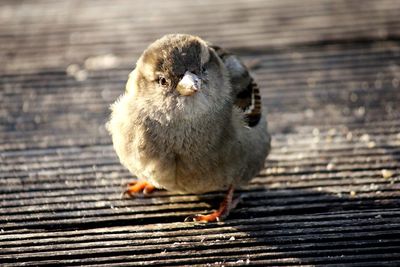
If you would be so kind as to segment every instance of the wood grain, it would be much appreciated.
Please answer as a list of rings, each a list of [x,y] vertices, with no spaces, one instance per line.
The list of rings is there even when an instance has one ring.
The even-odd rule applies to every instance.
[[[360,1],[243,1],[135,1],[47,1],[5,1],[0,2],[0,204],[0,266],[50,266],[54,265],[129,266],[147,265],[156,266],[400,266],[400,64],[400,3],[394,0]],[[264,169],[247,187],[239,190],[244,199],[225,222],[207,224],[183,223],[185,217],[195,213],[211,211],[223,196],[221,191],[200,196],[175,194],[159,190],[149,197],[122,200],[121,193],[132,177],[119,163],[104,125],[109,115],[109,105],[122,93],[127,76],[141,51],[156,38],[170,32],[183,32],[195,34],[234,51],[249,65],[256,63],[252,72],[260,87],[273,141],[273,149]]]

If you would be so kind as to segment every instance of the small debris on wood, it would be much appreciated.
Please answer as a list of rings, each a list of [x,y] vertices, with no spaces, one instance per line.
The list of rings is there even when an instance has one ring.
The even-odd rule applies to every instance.
[[[393,171],[385,169],[382,169],[381,172],[383,178],[388,179],[392,177],[393,177],[394,173]]]

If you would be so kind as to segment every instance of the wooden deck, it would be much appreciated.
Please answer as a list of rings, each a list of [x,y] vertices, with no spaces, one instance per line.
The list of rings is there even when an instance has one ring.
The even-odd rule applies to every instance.
[[[120,0],[24,1],[2,0],[0,6],[0,266],[76,265],[129,266],[141,265],[158,266],[242,266],[294,265],[349,266],[400,266],[400,2],[396,0],[366,1],[286,1],[238,0],[170,1]],[[122,186],[133,178],[119,163],[104,127],[109,113],[108,107],[122,92],[129,72],[143,49],[156,38],[171,32],[192,33],[237,52],[247,64],[257,63],[253,72],[260,85],[273,139],[273,150],[261,174],[242,190],[244,200],[225,222],[206,224],[182,223],[185,217],[194,213],[210,211],[222,197],[222,193],[212,193],[201,196],[156,192],[151,198],[121,199]]]

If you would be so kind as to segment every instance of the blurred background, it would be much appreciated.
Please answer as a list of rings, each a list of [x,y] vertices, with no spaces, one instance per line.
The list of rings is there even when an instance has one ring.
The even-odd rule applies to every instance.
[[[263,91],[265,107],[269,110],[271,123],[282,122],[289,128],[296,126],[296,122],[309,123],[337,123],[346,124],[355,120],[370,118],[376,121],[396,116],[396,100],[391,93],[381,89],[397,90],[399,83],[398,51],[399,23],[397,16],[399,4],[395,1],[333,1],[308,1],[303,2],[293,1],[168,1],[2,1],[0,15],[1,25],[1,35],[2,115],[4,129],[54,131],[61,133],[72,129],[74,133],[85,131],[98,135],[99,128],[108,114],[107,106],[122,92],[129,71],[133,69],[137,58],[148,44],[165,34],[178,32],[194,34],[239,54],[247,64],[257,63],[254,72]]]
[[[271,264],[330,264],[366,262],[373,264],[399,264],[400,198],[399,188],[400,158],[400,2],[396,0],[364,1],[297,1],[229,0],[177,1],[79,0],[59,1],[41,0],[29,1],[1,0],[0,5],[0,245],[0,263],[51,264],[60,260],[67,264],[76,264],[84,260],[92,264],[145,263],[149,264],[252,263],[264,266]],[[109,115],[109,106],[123,91],[128,75],[142,51],[153,41],[166,33],[187,33],[195,35],[237,53],[250,68],[261,88],[264,109],[268,114],[273,150],[263,170],[243,192],[245,197],[226,225],[199,226],[195,232],[180,222],[189,214],[210,211],[222,194],[210,193],[199,199],[194,196],[157,192],[152,198],[120,199],[123,186],[133,178],[119,163],[104,125]],[[157,231],[158,239],[146,236]]]

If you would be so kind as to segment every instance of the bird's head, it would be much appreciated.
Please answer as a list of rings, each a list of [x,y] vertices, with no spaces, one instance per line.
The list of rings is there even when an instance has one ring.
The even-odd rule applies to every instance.
[[[174,109],[206,110],[212,108],[220,102],[227,101],[230,97],[230,93],[229,80],[226,68],[213,49],[208,46],[207,43],[198,37],[184,34],[174,34],[165,36],[151,44],[143,53],[137,62],[135,70],[131,74],[127,86],[128,94],[131,90],[138,98],[146,99],[147,103],[165,107],[169,106]]]

